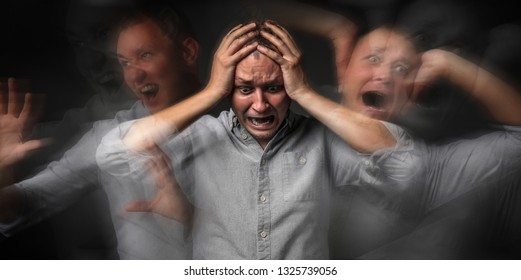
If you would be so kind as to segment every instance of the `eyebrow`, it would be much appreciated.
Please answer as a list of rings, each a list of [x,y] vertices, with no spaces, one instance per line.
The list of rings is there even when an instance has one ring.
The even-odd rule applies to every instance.
[[[252,85],[253,83],[253,81],[251,80],[247,80],[240,78],[235,78],[235,82],[236,84],[239,83],[239,84]]]
[[[396,60],[395,58],[392,62],[394,63],[399,62],[405,63],[411,66],[411,65],[415,64],[413,62],[413,60],[406,56],[400,55]],[[375,48],[370,48],[370,53],[375,53],[379,55],[384,54],[387,50],[387,48],[377,47],[373,47]]]
[[[241,78],[235,78],[235,84],[248,85],[252,85],[254,84],[252,80],[248,80]],[[266,81],[260,86],[263,86],[277,84],[283,83],[283,82],[282,78],[274,78],[276,79]]]
[[[138,48],[134,51],[133,55],[138,55],[144,51],[146,50],[142,47],[140,47]],[[121,54],[118,53],[116,54],[117,58],[125,59],[129,59],[128,58]]]

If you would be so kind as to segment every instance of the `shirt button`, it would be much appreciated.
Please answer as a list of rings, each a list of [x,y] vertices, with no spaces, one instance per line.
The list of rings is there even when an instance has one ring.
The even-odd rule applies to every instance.
[[[265,165],[266,163],[266,159],[262,159],[261,162],[262,165]]]
[[[244,133],[241,135],[241,136],[243,140],[246,140],[248,137],[248,135]]]
[[[268,235],[269,234],[265,231],[262,231],[260,234],[260,235],[262,238],[266,238]]]
[[[370,166],[370,162],[368,160],[364,160],[364,162],[363,162],[365,166]]]
[[[300,157],[299,160],[300,164],[304,165],[307,161],[306,158],[302,157]]]
[[[259,199],[260,199],[261,202],[265,202],[267,199],[265,195],[261,195]]]

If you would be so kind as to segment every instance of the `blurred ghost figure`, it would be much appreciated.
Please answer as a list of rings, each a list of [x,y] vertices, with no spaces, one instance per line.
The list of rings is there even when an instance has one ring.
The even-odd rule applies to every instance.
[[[95,121],[114,118],[118,111],[128,109],[136,102],[136,97],[123,83],[121,68],[115,54],[115,27],[121,21],[121,17],[141,2],[112,0],[108,1],[81,0],[77,1],[68,1],[65,29],[59,33],[66,36],[75,54],[77,68],[84,78],[84,83],[77,85],[79,91],[86,86],[92,93],[83,107],[68,109],[60,121],[39,123],[33,128],[32,133],[24,140],[37,139],[51,139],[49,144],[27,155],[16,164],[13,177],[15,181],[31,177],[44,169],[48,163],[61,158],[65,152],[75,144],[92,126]],[[101,189],[89,187],[81,199],[57,215],[33,228],[11,238],[2,245],[4,249],[2,256],[6,258],[37,258],[92,259],[117,258],[115,237],[108,209],[107,198]],[[14,80],[20,84],[22,80]]]
[[[418,139],[417,147],[423,156],[416,188],[398,198],[390,198],[373,189],[351,189],[333,198],[333,209],[337,226],[332,231],[332,258],[393,259],[514,258],[519,255],[519,226],[515,226],[519,210],[514,206],[518,196],[516,191],[519,180],[515,175],[521,167],[516,160],[519,150],[519,95],[514,89],[479,69],[481,55],[486,45],[479,39],[486,30],[474,24],[473,17],[457,16],[469,12],[457,4],[445,2],[418,1],[404,8],[404,17],[398,17],[398,30],[405,30],[424,53],[420,70],[411,85],[417,87],[428,70],[447,63],[462,70],[457,76],[442,77],[450,71],[445,66],[440,79],[431,80],[414,101],[420,104],[411,103],[402,110],[395,104],[408,101],[391,93],[387,87],[396,88],[399,81],[391,71],[375,70],[393,61],[392,54],[398,52],[396,34],[372,31],[360,40],[354,50],[341,89],[346,106],[363,110],[374,117],[405,125]],[[360,57],[369,57],[374,65],[373,77],[359,87],[365,90],[357,94],[356,81],[363,71],[353,71]],[[357,49],[365,40],[367,56],[359,56],[365,52]],[[403,75],[408,75],[416,67],[409,63]],[[396,69],[403,69],[404,57],[396,62]],[[498,123],[505,125],[501,127],[490,127]]]

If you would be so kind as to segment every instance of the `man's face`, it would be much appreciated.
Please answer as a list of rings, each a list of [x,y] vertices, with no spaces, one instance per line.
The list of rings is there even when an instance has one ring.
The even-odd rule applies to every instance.
[[[241,124],[259,143],[264,148],[276,133],[286,117],[290,103],[290,99],[285,92],[283,78],[280,66],[264,55],[255,51],[238,64],[236,69],[234,90],[232,94],[232,108]]]
[[[173,41],[164,35],[161,30],[153,20],[145,20],[131,25],[120,32],[117,44],[117,56],[123,68],[125,84],[140,98],[151,113],[155,113],[182,100],[185,96],[179,92],[181,92],[184,74],[188,67],[184,62],[181,56],[181,51],[176,51]]]
[[[412,82],[420,60],[413,44],[405,37],[386,29],[381,28],[373,31],[359,41],[353,51],[350,62],[344,76],[342,93],[345,105],[352,109],[370,117],[382,120],[386,120],[398,113],[408,100],[408,96],[412,88]]]
[[[99,93],[109,93],[118,89],[122,82],[122,78],[121,69],[117,63],[117,59],[109,55],[113,50],[114,42],[109,35],[112,27],[120,14],[118,10],[119,7],[113,6],[109,3],[102,5],[89,4],[84,1],[72,1],[68,9],[66,30],[68,39],[74,50],[76,60],[76,64],[80,73],[95,91]]]

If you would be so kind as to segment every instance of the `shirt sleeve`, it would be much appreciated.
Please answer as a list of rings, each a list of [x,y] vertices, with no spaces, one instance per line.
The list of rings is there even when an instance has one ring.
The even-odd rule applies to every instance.
[[[373,188],[391,194],[403,193],[404,190],[408,190],[414,183],[414,179],[417,178],[420,155],[415,149],[416,144],[407,132],[398,126],[387,122],[382,122],[394,137],[397,143],[394,147],[386,148],[376,151],[371,154],[363,154],[355,151],[346,145],[342,140],[337,137],[331,136],[333,140],[331,145],[332,165],[331,167],[335,186]]]
[[[93,128],[83,136],[77,144],[67,151],[59,161],[52,162],[43,170],[34,176],[14,185],[21,192],[23,206],[17,218],[7,223],[0,223],[0,232],[6,236],[10,236],[15,233],[44,219],[64,209],[73,203],[80,197],[95,187],[97,176],[97,167],[95,159],[95,153],[98,142],[96,137],[96,133]]]
[[[123,142],[122,139],[135,121],[135,120],[124,122],[108,133],[103,137],[101,142],[96,151],[96,161],[99,167],[106,173],[118,177],[131,175],[136,168],[135,166],[139,164],[139,158],[131,154]]]
[[[519,175],[521,168],[521,126],[501,126],[496,130],[469,136],[466,138],[456,139],[450,142],[427,146],[424,156],[426,160],[425,164],[427,172],[425,177],[427,188],[425,197],[428,208],[432,209],[470,191],[489,186],[497,185],[511,180]]]
[[[109,198],[112,209],[124,209],[125,205],[131,201],[153,199],[157,191],[157,187],[153,176],[146,162],[154,156],[150,153],[144,152],[136,154],[128,149],[122,140],[136,120],[123,123],[104,136],[96,152],[96,160],[103,177],[103,183]],[[171,164],[173,166],[176,179],[180,176],[175,168],[175,164],[172,160],[173,156],[170,149],[165,149],[165,147],[161,147],[166,156],[170,158]],[[176,145],[175,140],[179,137],[177,136],[172,140],[168,141],[168,145]]]

